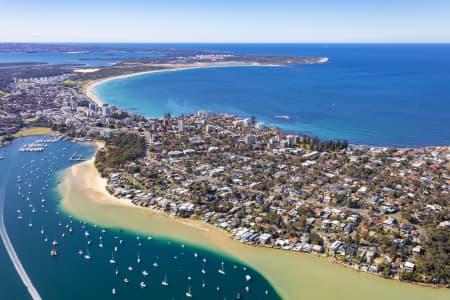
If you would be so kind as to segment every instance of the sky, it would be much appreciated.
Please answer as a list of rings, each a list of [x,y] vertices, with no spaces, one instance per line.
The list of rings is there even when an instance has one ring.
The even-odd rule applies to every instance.
[[[338,42],[450,42],[450,0],[241,0],[71,0],[0,0],[0,42],[241,42],[245,43],[260,42],[286,42],[303,43]]]

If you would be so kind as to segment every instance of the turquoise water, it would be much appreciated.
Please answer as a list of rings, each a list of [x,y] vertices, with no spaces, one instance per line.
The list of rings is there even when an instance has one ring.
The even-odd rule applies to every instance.
[[[158,238],[149,239],[145,236],[140,236],[117,228],[99,228],[58,212],[59,197],[55,189],[58,182],[58,173],[73,164],[68,158],[74,152],[81,153],[87,158],[91,157],[96,149],[92,147],[69,142],[50,143],[47,150],[41,153],[21,153],[16,150],[22,145],[37,139],[33,137],[18,139],[11,146],[1,149],[5,160],[0,160],[1,177],[0,186],[6,181],[6,190],[2,191],[6,194],[5,213],[6,228],[17,253],[35,286],[44,299],[186,299],[185,293],[190,285],[194,299],[235,299],[238,292],[242,293],[243,299],[279,299],[267,281],[256,272],[230,259],[211,252],[188,245],[184,246],[177,242]],[[28,294],[0,242],[0,266],[1,272],[0,289],[1,299],[30,299]],[[79,249],[90,254],[91,259],[87,260],[78,254]],[[223,260],[226,275],[220,275],[217,271]],[[119,250],[113,254],[117,265],[109,264],[115,245]],[[169,285],[166,289],[160,284],[166,273]],[[49,251],[55,247],[60,254],[56,257],[51,257]],[[207,260],[205,264],[206,275],[202,274],[203,258]],[[254,279],[248,283],[245,279],[247,273]],[[147,284],[147,288],[139,288],[141,280]],[[112,296],[112,288],[117,288],[118,295]],[[144,269],[149,273],[147,278],[141,274]],[[130,280],[130,285],[123,282],[125,277]],[[245,292],[245,285],[250,287],[250,293]],[[59,244],[54,247],[51,244],[54,239]],[[21,212],[22,219],[18,219],[18,208]],[[138,252],[142,263],[137,263]],[[128,271],[128,266],[133,266],[133,271]],[[117,267],[120,275],[114,275]],[[89,237],[85,236],[85,231],[89,231]],[[152,266],[156,260],[158,267]],[[202,287],[203,279],[207,287]],[[17,176],[22,176],[20,183]],[[32,213],[32,206],[37,211]],[[45,201],[41,207],[43,197]]]
[[[95,93],[105,102],[150,117],[158,117],[167,112],[177,115],[184,113],[193,113],[201,109],[217,112],[225,112],[246,116],[255,116],[261,121],[293,132],[304,133],[328,139],[347,139],[350,143],[389,146],[450,145],[450,45],[355,45],[351,44],[311,45],[183,45],[187,48],[209,49],[239,53],[324,56],[330,59],[329,63],[318,65],[303,65],[275,67],[208,68],[146,75],[111,81],[97,86]],[[290,121],[274,117],[278,115],[289,115]]]

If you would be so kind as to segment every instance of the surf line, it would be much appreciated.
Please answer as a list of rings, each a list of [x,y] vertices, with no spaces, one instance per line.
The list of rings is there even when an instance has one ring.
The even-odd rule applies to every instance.
[[[7,176],[5,176],[4,181],[0,189],[0,236],[6,249],[9,256],[16,270],[22,281],[26,287],[33,300],[42,300],[42,299],[23,266],[11,242],[7,233],[4,221],[4,211],[6,188],[6,180]]]

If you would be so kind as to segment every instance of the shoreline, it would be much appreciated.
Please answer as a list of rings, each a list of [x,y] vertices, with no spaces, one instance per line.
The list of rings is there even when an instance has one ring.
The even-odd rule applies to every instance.
[[[335,265],[342,265],[331,260],[304,253],[264,247],[258,247],[244,244],[231,238],[227,232],[193,219],[184,219],[172,217],[160,211],[145,207],[141,207],[110,195],[106,188],[106,179],[101,177],[94,165],[94,157],[89,160],[75,165],[65,170],[62,180],[58,186],[58,190],[62,197],[60,205],[67,213],[75,215],[82,219],[105,226],[123,228],[136,232],[145,233],[168,239],[172,239],[210,250],[237,260],[249,265],[266,278],[271,285],[283,299],[292,299],[305,298],[305,293],[298,291],[298,285],[305,281],[311,280],[310,276],[316,272],[315,267],[327,269],[326,274],[316,274],[313,278],[320,276],[327,278],[327,282],[332,288],[322,291],[323,297],[330,297],[337,282],[329,282],[344,277],[352,277],[349,283],[355,280],[360,280],[365,286],[380,285],[395,289],[411,291],[421,299],[433,291],[441,293],[443,300],[447,289],[434,286],[412,284],[390,279],[386,279],[378,275],[359,271],[347,266],[343,268]],[[343,290],[350,289],[346,295],[352,294],[353,287],[349,286]],[[312,274],[304,271],[304,267],[309,265]],[[295,279],[296,272],[300,272],[299,281]],[[388,294],[382,293],[375,298],[384,297]],[[357,299],[357,295],[352,296],[345,299]],[[97,149],[103,145],[97,143]],[[116,218],[120,214],[120,221]]]
[[[232,62],[228,63],[210,63],[188,64],[166,64],[156,65],[154,66],[161,67],[161,69],[152,70],[107,77],[99,79],[88,81],[82,88],[83,93],[92,101],[99,106],[106,104],[94,93],[95,88],[99,85],[113,80],[126,78],[150,74],[157,73],[179,71],[197,69],[212,68],[235,67],[277,67],[282,66],[277,64],[244,63],[235,63]]]

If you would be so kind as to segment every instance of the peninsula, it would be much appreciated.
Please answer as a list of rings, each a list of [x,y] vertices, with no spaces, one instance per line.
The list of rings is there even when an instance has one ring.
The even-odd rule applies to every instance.
[[[96,155],[95,165],[107,182],[106,189],[119,201],[184,219],[201,221],[227,232],[230,237],[243,243],[264,248],[278,248],[290,253],[304,252],[319,255],[361,271],[399,280],[437,286],[448,286],[448,208],[450,177],[449,173],[450,147],[394,148],[348,146],[347,141],[322,141],[317,138],[298,134],[290,134],[267,126],[253,117],[203,111],[190,115],[172,116],[168,113],[160,118],[147,119],[89,97],[89,85],[108,78],[165,70],[199,67],[211,67],[245,65],[275,65],[295,63],[324,63],[327,59],[313,58],[234,56],[190,52],[151,62],[148,58],[127,60],[112,66],[81,72],[68,71],[60,75],[14,79],[0,96],[3,143],[7,143],[20,128],[32,126],[48,127],[79,140],[101,139],[106,145]]]

